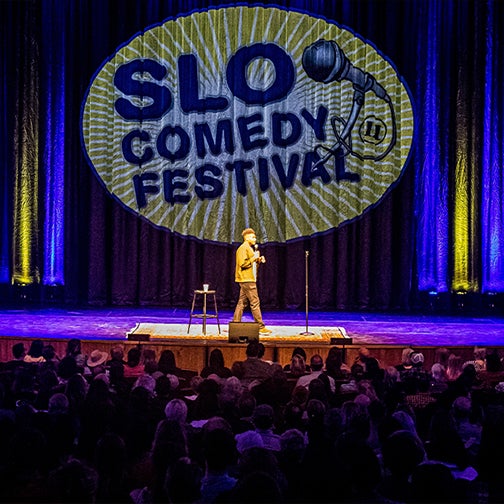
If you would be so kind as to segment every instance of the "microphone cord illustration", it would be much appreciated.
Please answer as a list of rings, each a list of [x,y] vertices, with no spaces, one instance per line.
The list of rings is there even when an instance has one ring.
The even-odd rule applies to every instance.
[[[330,147],[320,144],[315,147],[315,152],[322,150],[326,151],[325,155],[313,165],[313,168],[325,163],[333,156],[337,158],[350,154],[362,161],[368,160],[379,161],[385,158],[395,145],[397,136],[395,114],[391,99],[385,90],[372,75],[352,65],[340,47],[335,42],[322,39],[305,48],[302,59],[302,65],[307,75],[316,82],[328,83],[336,81],[348,80],[353,83],[354,92],[352,108],[346,121],[338,116],[331,119],[331,124],[337,141]],[[377,156],[362,155],[352,149],[351,140],[351,133],[364,103],[365,95],[368,91],[372,91],[376,96],[382,99],[388,104],[391,116],[392,128],[391,139],[385,151]],[[343,130],[339,134],[336,122],[343,124]],[[342,154],[337,151],[343,149]]]

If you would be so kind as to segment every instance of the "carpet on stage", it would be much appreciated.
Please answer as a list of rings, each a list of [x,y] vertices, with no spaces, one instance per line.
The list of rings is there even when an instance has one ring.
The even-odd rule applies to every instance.
[[[217,324],[213,323],[206,326],[206,334],[203,334],[202,324],[192,324],[188,332],[188,325],[161,323],[139,323],[127,333],[128,339],[142,339],[143,337],[154,340],[157,339],[174,339],[178,341],[187,340],[191,341],[200,340],[213,340],[218,341],[227,340],[228,336],[228,326],[220,324],[220,332]],[[306,327],[296,326],[268,326],[272,331],[270,334],[260,335],[260,339],[265,342],[273,342],[278,343],[283,341],[305,343],[309,342],[330,344],[336,338],[343,343],[351,344],[351,340],[348,336],[344,327],[311,327],[306,332]]]

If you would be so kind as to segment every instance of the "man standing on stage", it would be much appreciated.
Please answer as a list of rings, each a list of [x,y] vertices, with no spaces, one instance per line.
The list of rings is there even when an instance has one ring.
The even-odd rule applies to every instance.
[[[236,259],[235,280],[240,286],[240,293],[233,317],[233,321],[240,322],[243,314],[244,308],[249,304],[255,322],[259,323],[259,332],[262,334],[268,334],[272,331],[266,328],[263,322],[256,282],[258,265],[266,261],[257,249],[255,231],[249,227],[242,231],[243,242],[236,252]]]

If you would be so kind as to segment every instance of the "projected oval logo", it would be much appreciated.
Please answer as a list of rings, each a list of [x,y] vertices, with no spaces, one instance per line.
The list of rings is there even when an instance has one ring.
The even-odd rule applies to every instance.
[[[330,230],[357,217],[377,203],[402,174],[412,146],[414,123],[410,94],[392,65],[368,42],[330,22],[304,13],[277,8],[238,6],[206,10],[163,22],[140,34],[119,49],[97,72],[84,99],[82,118],[82,138],[86,156],[109,192],[124,205],[153,224],[186,236],[228,243],[241,240],[241,229],[252,225],[263,241],[282,242]]]

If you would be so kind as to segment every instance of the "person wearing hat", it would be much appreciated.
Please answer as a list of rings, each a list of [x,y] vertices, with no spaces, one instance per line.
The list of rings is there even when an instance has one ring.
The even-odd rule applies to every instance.
[[[243,242],[237,250],[236,255],[235,280],[240,286],[240,293],[233,317],[233,322],[240,322],[242,318],[243,312],[246,306],[249,305],[255,322],[259,323],[259,333],[264,334],[271,333],[271,330],[266,328],[262,318],[259,295],[258,294],[256,281],[258,268],[261,263],[265,263],[265,257],[260,255],[256,245],[256,236],[255,231],[251,228],[247,228],[242,231]]]
[[[88,358],[87,362],[87,366],[90,370],[93,377],[106,372],[106,362],[109,356],[107,352],[96,349],[91,352]]]

